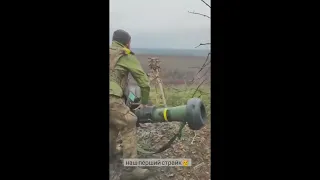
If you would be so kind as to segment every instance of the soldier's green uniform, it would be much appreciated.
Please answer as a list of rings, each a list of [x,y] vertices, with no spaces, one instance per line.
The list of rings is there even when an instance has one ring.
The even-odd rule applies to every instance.
[[[141,91],[141,103],[146,104],[148,103],[150,87],[149,84],[149,79],[143,70],[139,62],[133,53],[127,48],[130,47],[131,37],[125,30],[118,30],[114,32],[112,45],[109,49],[109,63],[110,87],[109,92],[110,118],[109,122],[110,128],[110,155],[112,156],[116,149],[116,140],[120,132],[122,137],[123,153],[123,158],[137,158],[137,152],[136,127],[137,118],[125,104],[124,97],[125,90],[128,85],[128,76],[130,72],[140,87]],[[128,173],[124,172],[121,173],[120,180],[136,180],[145,179],[156,174],[146,169],[136,167],[134,170]]]
[[[110,49],[110,53],[119,54],[116,58],[120,57],[114,68],[115,70],[115,74],[110,74],[110,95],[114,95],[119,97],[123,97],[124,89],[127,85],[128,77],[128,73],[132,73],[131,74],[141,89],[141,102],[142,104],[146,104],[148,103],[150,88],[149,83],[149,79],[148,77],[142,68],[140,63],[137,59],[133,52],[132,52],[120,43],[113,41],[111,46]],[[122,53],[118,51],[123,51],[123,53]],[[114,64],[109,64],[112,65]]]
[[[113,41],[111,46],[109,50],[110,56],[110,68],[109,66],[110,74],[110,87],[109,91],[110,105],[110,148],[111,155],[115,152],[116,144],[116,140],[120,131],[122,137],[123,153],[123,158],[135,158],[137,155],[137,151],[136,128],[136,124],[137,118],[134,113],[131,112],[128,106],[125,105],[124,96],[125,89],[128,85],[128,76],[130,72],[133,77],[141,89],[141,103],[146,104],[148,103],[150,87],[149,84],[149,79],[143,70],[140,63],[132,52],[119,42]]]

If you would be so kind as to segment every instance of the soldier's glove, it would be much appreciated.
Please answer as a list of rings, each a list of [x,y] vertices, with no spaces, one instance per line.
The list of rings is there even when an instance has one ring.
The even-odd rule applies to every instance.
[[[141,104],[136,108],[133,110],[142,109],[146,107],[147,106],[143,104]]]
[[[145,105],[141,104],[136,108],[133,110],[142,109],[143,109],[143,108],[152,106],[154,105]],[[138,122],[140,121],[137,121],[136,126],[137,127],[139,127],[146,128],[147,126],[141,123]]]

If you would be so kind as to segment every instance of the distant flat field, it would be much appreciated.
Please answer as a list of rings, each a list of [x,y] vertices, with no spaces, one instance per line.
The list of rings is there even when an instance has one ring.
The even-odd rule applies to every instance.
[[[191,56],[178,56],[152,55],[139,55],[138,53],[137,57],[140,61],[144,69],[146,70],[150,69],[148,67],[148,58],[151,57],[159,57],[159,59],[161,62],[160,67],[169,70],[179,69],[177,70],[181,71],[195,71],[199,70],[194,67],[201,67],[204,62],[205,62],[206,58],[207,57]]]
[[[158,57],[161,62],[160,64],[161,70],[160,75],[162,79],[162,81],[166,84],[184,84],[186,79],[188,81],[193,79],[200,68],[206,60],[206,57],[196,56],[173,56],[159,55],[161,56],[155,55],[144,55],[140,54],[136,55],[139,61],[140,61],[145,72],[149,74],[150,70],[148,66],[148,58],[151,57]],[[170,71],[178,71],[180,74],[180,76],[170,74]],[[132,84],[136,84],[131,75],[130,76],[130,83]],[[205,70],[198,74],[203,77],[201,74],[207,70]],[[210,73],[207,73],[208,76],[210,76]]]

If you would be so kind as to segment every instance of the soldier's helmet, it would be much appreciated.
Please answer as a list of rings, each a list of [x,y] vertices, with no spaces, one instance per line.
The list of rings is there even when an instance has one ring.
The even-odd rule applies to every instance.
[[[112,40],[115,41],[116,41],[124,45],[129,43],[131,39],[131,37],[128,32],[125,31],[121,29],[114,31]]]

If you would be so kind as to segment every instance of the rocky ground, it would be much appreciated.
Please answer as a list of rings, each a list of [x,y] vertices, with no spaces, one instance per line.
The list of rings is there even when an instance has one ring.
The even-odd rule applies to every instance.
[[[183,130],[182,139],[176,139],[172,146],[162,153],[152,155],[139,153],[139,158],[192,158],[192,167],[146,167],[149,169],[159,173],[148,180],[165,180],[169,179],[176,180],[210,180],[210,155],[211,151],[210,140],[210,126],[208,121],[208,124],[198,131],[193,131],[186,126]],[[157,150],[169,141],[174,134],[177,133],[181,123],[175,122],[173,123],[163,123],[147,124],[146,127],[142,127],[138,128],[139,146],[148,149]],[[122,164],[119,161],[111,165],[110,174],[110,180],[118,180],[123,168]]]

